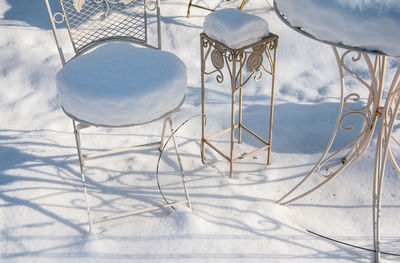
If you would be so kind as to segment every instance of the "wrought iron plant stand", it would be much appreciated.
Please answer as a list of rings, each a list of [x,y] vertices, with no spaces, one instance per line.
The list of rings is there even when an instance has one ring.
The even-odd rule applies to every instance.
[[[210,37],[205,33],[201,33],[200,38],[201,64],[201,100],[202,122],[202,138],[201,143],[202,159],[203,163],[205,159],[205,146],[207,145],[228,161],[230,168],[229,177],[233,179],[233,163],[246,157],[266,149],[268,150],[267,164],[270,164],[273,118],[274,94],[276,71],[277,48],[278,44],[278,36],[272,33],[253,44],[234,49]],[[243,124],[242,103],[242,97],[243,89],[250,79],[259,80],[262,78],[264,72],[272,76],[272,80],[270,104],[269,132],[268,139],[263,139]],[[206,135],[205,92],[205,76],[215,74],[218,83],[223,83],[225,79],[223,71],[225,67],[227,71],[230,82],[231,96],[231,110],[230,127],[211,135]],[[235,134],[235,129],[238,129],[238,143],[242,143],[242,130],[244,130],[259,140],[263,146],[252,151],[236,157],[234,156]],[[214,145],[210,142],[211,139],[226,132],[230,132],[230,153],[226,155]],[[238,106],[238,123],[235,124],[235,110],[236,98],[237,92],[239,97]],[[207,69],[207,60],[211,60],[212,68]]]

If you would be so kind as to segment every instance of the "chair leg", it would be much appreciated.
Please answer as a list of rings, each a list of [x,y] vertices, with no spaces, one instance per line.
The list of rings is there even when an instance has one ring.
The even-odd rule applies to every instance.
[[[76,143],[80,167],[81,176],[86,205],[87,212],[89,224],[89,232],[91,232],[92,228],[92,224],[93,224],[90,213],[90,207],[88,202],[88,198],[87,189],[84,171],[84,162],[81,150],[81,146],[79,130],[74,120],[73,122],[73,126]]]
[[[181,176],[182,183],[184,188],[186,198],[189,209],[191,209],[191,204],[189,195],[184,175],[184,172],[181,159],[179,154],[178,147],[177,142],[176,144],[175,134],[173,129],[172,122],[171,118],[170,117],[166,119],[168,119],[170,128],[171,136],[173,141],[179,167]]]
[[[204,80],[205,78],[204,74],[205,68],[204,49],[203,42],[204,40],[202,36],[200,38],[200,43],[201,63],[201,112],[202,116],[201,119],[202,123],[202,128],[201,133],[202,131],[201,140],[201,160],[204,165],[204,163],[206,158],[205,153],[205,127],[206,123],[205,108],[205,84]]]
[[[114,219],[127,216],[151,211],[159,209],[187,203],[189,208],[191,209],[191,204],[184,176],[183,168],[176,141],[174,131],[172,127],[172,122],[170,116],[164,119],[161,142],[152,143],[144,146],[158,146],[160,151],[163,151],[163,146],[167,122],[168,120],[169,124],[177,158],[179,165],[182,183],[185,192],[186,200],[183,200],[171,203],[146,208],[133,211],[118,213],[96,218],[92,218],[88,198],[88,194],[84,170],[84,159],[87,158],[102,156],[110,154],[117,152],[122,152],[127,150],[125,149],[132,149],[135,147],[130,147],[126,148],[122,151],[107,151],[100,155],[99,154],[90,156],[86,156],[82,154],[81,145],[80,134],[79,132],[81,128],[90,127],[81,123],[77,124],[73,120],[73,126],[77,149],[80,167],[81,176],[85,198],[87,212],[89,224],[89,232],[91,232],[93,228],[93,224],[97,222]]]

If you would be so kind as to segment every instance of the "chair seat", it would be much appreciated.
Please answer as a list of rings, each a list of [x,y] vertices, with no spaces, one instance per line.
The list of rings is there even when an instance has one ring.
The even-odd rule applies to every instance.
[[[203,28],[204,33],[210,37],[224,44],[229,48],[236,49],[244,47],[255,43],[269,34],[269,27],[267,22],[263,19],[257,16],[245,13],[233,8],[224,9],[218,10],[206,16],[204,21]]]
[[[182,61],[171,53],[155,49],[136,47],[128,43],[121,42],[104,44],[90,52],[69,61],[57,74],[57,86],[59,99],[64,112],[75,120],[98,126],[106,126],[113,127],[138,125],[150,122],[165,117],[178,109],[183,102],[187,86],[186,67]]]

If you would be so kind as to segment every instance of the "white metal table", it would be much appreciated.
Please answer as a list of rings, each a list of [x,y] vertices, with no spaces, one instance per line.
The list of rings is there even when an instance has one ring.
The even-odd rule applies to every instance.
[[[313,168],[299,183],[280,199],[277,203],[287,205],[300,199],[313,192],[326,184],[338,175],[348,166],[362,157],[370,143],[376,126],[379,125],[379,131],[375,155],[375,161],[373,195],[373,236],[375,256],[375,262],[380,262],[380,225],[382,188],[386,162],[389,157],[398,173],[400,173],[400,167],[391,150],[391,143],[400,143],[392,134],[395,123],[399,117],[400,97],[400,67],[399,65],[389,88],[384,86],[387,56],[400,56],[390,45],[372,48],[364,43],[358,43],[344,40],[338,41],[324,33],[318,34],[318,30],[309,29],[297,25],[302,23],[301,11],[296,10],[295,24],[293,24],[289,12],[294,6],[309,4],[308,9],[315,7],[316,13],[326,7],[331,9],[334,4],[311,0],[291,1],[292,6],[288,5],[289,0],[280,1],[274,0],[274,8],[278,16],[283,22],[296,31],[311,38],[331,45],[335,57],[338,65],[341,85],[341,92],[340,105],[334,129],[328,145],[317,163]],[[354,131],[355,125],[348,120],[355,117],[361,118],[361,124],[356,136],[347,140],[345,145],[332,152],[332,146],[340,129],[346,132]],[[362,105],[354,106],[354,102],[361,102],[361,95],[355,92],[346,92],[345,76],[352,77],[367,88],[368,92],[367,100]],[[369,72],[368,81],[351,69],[350,63],[365,63]],[[339,24],[344,20],[348,19],[351,14],[348,10],[344,12],[338,12],[336,18]],[[280,2],[285,2],[288,12],[286,13],[281,9]],[[318,183],[311,183],[316,176],[322,178]],[[386,99],[382,99],[385,90],[387,90]],[[305,17],[304,19],[314,19],[318,22],[318,17],[314,18]],[[332,25],[338,30],[343,30],[337,25]],[[400,34],[399,28],[392,34]],[[400,41],[392,44],[400,46]],[[325,16],[333,10],[328,10]],[[393,11],[400,13],[400,9]],[[326,29],[325,33],[330,31]]]

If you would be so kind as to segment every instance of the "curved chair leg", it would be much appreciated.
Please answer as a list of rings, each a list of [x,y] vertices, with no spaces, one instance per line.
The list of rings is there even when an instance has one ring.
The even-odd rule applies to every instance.
[[[92,229],[93,221],[92,222],[90,211],[90,207],[88,202],[88,198],[87,189],[84,171],[84,161],[81,149],[81,144],[80,140],[79,127],[78,128],[75,122],[76,121],[71,121],[73,122],[73,126],[76,143],[77,150],[78,154],[80,169],[82,182],[86,205],[87,212],[89,224],[89,233]]]
[[[186,184],[183,167],[181,159],[179,153],[178,146],[176,142],[175,133],[172,125],[172,121],[170,117],[168,118],[171,134],[171,135],[174,145],[176,155],[179,166],[181,177],[182,182],[185,193],[186,198],[188,206],[191,210],[191,204],[188,190]]]

